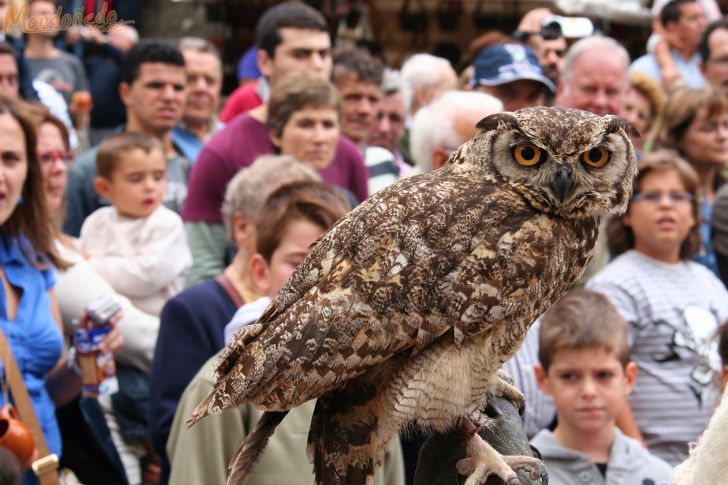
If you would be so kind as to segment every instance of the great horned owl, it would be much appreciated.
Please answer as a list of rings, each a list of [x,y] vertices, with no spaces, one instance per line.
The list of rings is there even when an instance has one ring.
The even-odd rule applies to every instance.
[[[470,419],[488,392],[517,396],[518,392],[498,377],[498,367],[516,351],[532,322],[578,279],[591,256],[601,217],[625,210],[636,171],[635,155],[629,137],[633,127],[617,116],[599,117],[583,111],[554,108],[532,108],[489,116],[477,125],[483,131],[459,148],[441,170],[407,178],[375,194],[336,224],[314,246],[260,320],[241,330],[223,353],[216,370],[217,385],[194,413],[189,424],[207,415],[249,401],[267,411],[243,443],[231,465],[230,483],[243,482],[272,432],[289,409],[318,397],[307,444],[318,484],[370,484],[374,468],[381,463],[391,437],[409,423],[443,432],[456,424],[467,430],[469,457],[459,467],[474,485],[492,472],[509,483],[518,483],[514,470],[523,469],[537,475],[543,466],[532,457],[501,456],[479,437]]]

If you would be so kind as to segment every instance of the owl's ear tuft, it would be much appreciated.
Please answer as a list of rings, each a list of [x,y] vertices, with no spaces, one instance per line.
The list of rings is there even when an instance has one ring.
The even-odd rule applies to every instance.
[[[605,131],[608,134],[617,132],[621,129],[625,131],[629,135],[635,137],[640,137],[640,135],[636,128],[628,121],[621,117],[612,115],[610,119]]]
[[[510,113],[503,112],[490,115],[477,122],[476,127],[480,129],[484,132],[494,130],[501,126],[510,129],[514,129],[518,128],[518,124],[516,118]]]

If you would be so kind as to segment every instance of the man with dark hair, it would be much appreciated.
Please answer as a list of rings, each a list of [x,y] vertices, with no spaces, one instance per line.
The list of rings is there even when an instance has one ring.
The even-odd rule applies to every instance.
[[[375,114],[375,108],[381,96],[381,86],[384,66],[365,50],[351,46],[344,46],[335,51],[334,56],[333,81],[340,93],[340,119],[342,132],[362,148],[370,133]]]
[[[728,89],[728,15],[710,23],[701,38],[698,48],[698,52],[701,58],[701,71],[707,82],[712,85],[719,86]]]
[[[226,265],[226,242],[221,213],[221,208],[227,183],[242,167],[250,165],[260,155],[276,153],[266,126],[267,105],[263,104],[234,118],[204,146],[196,162],[189,181],[189,191],[182,215],[193,260],[193,266],[188,274],[187,286],[219,274]],[[327,79],[331,73],[331,43],[324,19],[318,11],[300,2],[286,2],[268,9],[259,21],[257,30],[258,64],[270,87],[274,87],[284,77],[304,72],[317,73]],[[361,154],[355,145],[345,137],[339,137],[333,163],[320,173],[324,181],[348,189],[360,202],[368,196],[366,171]]]
[[[698,1],[694,0],[672,0],[664,6],[660,12],[660,25],[664,33],[662,37],[669,47],[670,55],[677,71],[689,88],[700,88],[705,82],[700,70],[700,60],[697,51],[699,41],[706,27],[706,17]],[[633,62],[629,69],[646,73],[657,82],[663,84],[671,84],[672,79],[663,79],[664,71],[661,70],[661,63],[658,58],[659,54],[655,53],[648,53]],[[679,45],[675,40],[679,38]]]
[[[229,97],[221,113],[221,121],[227,123],[240,114],[248,111],[268,101],[270,89],[280,78],[292,72],[318,72],[326,76],[330,75],[331,63],[331,43],[325,18],[313,8],[300,2],[289,1],[267,10],[259,20],[256,29],[256,60],[263,77],[257,81],[237,88]]]
[[[148,39],[140,42],[129,50],[122,68],[122,80],[119,91],[127,113],[124,131],[150,134],[161,140],[167,160],[167,183],[164,196],[164,205],[179,213],[186,195],[187,178],[190,165],[189,156],[173,141],[172,130],[181,120],[186,97],[186,78],[184,57],[178,48],[170,42],[158,39]],[[93,187],[93,181],[96,176],[96,157],[97,149],[93,148],[80,156],[69,173],[69,179],[66,194],[66,219],[63,230],[70,235],[78,235],[84,219],[95,210],[108,202],[98,196]]]

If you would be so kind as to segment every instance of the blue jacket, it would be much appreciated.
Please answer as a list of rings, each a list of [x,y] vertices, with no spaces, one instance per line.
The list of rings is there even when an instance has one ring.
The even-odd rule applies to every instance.
[[[224,347],[224,328],[236,312],[237,307],[223,287],[213,279],[208,279],[185,290],[167,302],[162,311],[160,319],[160,328],[152,366],[150,371],[149,414],[150,433],[155,447],[163,460],[162,485],[166,483],[169,475],[169,465],[166,454],[166,444],[180,397],[187,386],[206,361]]]

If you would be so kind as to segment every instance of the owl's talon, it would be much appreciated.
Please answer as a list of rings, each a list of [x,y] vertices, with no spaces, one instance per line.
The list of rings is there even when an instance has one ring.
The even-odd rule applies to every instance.
[[[527,456],[504,456],[499,453],[476,433],[468,438],[466,447],[470,457],[457,461],[456,468],[459,474],[468,475],[465,485],[476,485],[484,483],[490,475],[495,475],[502,479],[507,485],[521,485],[516,473],[522,470],[528,473],[532,480],[536,480],[545,474],[545,467],[539,459]]]

